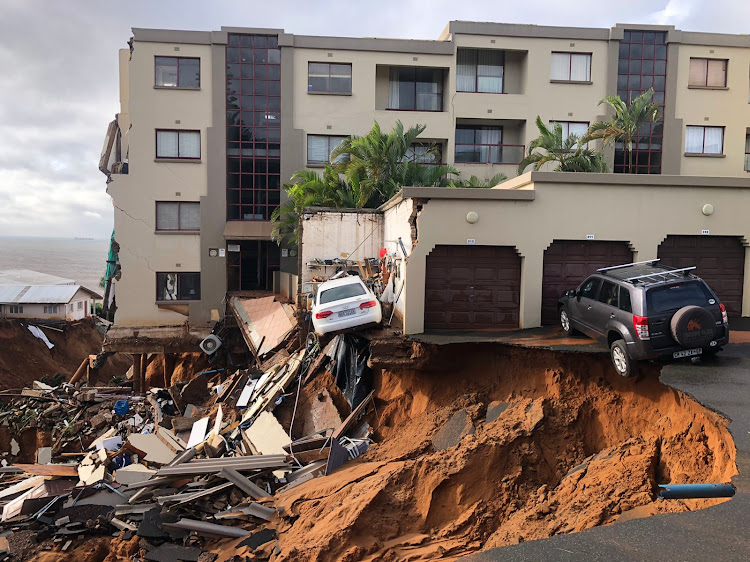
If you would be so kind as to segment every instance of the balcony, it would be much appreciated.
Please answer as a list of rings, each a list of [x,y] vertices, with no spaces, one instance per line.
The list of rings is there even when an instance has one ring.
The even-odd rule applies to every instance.
[[[445,112],[445,104],[444,95],[448,70],[443,68],[427,67],[384,66],[380,65],[376,67],[376,110],[401,111],[437,112]]]
[[[123,138],[118,121],[120,116],[118,114],[118,119],[113,120],[108,127],[99,163],[99,170],[107,176],[109,183],[112,174],[128,174],[128,146],[123,144]]]

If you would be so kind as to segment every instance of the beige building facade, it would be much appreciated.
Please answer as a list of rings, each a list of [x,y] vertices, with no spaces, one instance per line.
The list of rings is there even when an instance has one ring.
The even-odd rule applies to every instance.
[[[529,142],[537,136],[535,118],[562,123],[566,132],[578,132],[607,114],[598,101],[610,94],[628,98],[651,86],[664,115],[636,144],[635,171],[657,177],[682,176],[676,184],[700,175],[728,185],[746,178],[750,96],[750,37],[684,32],[669,26],[617,25],[609,29],[569,28],[452,21],[436,40],[365,39],[292,35],[279,29],[223,28],[217,32],[134,29],[130,48],[120,51],[120,111],[108,131],[99,167],[108,177],[107,191],[113,198],[121,277],[115,282],[116,324],[129,327],[189,325],[208,328],[223,315],[226,292],[288,288],[298,269],[297,247],[279,247],[270,240],[270,214],[283,198],[283,185],[297,169],[318,167],[344,135],[365,134],[376,120],[387,131],[400,119],[406,126],[425,124],[424,141],[440,146],[441,162],[456,166],[464,179],[474,175],[485,182],[500,172],[513,179]],[[539,292],[530,279],[540,273],[539,265],[523,266],[523,300],[537,301]],[[627,164],[621,146],[608,154],[613,182],[619,182]],[[531,222],[517,224],[521,247],[534,243]],[[603,187],[595,194],[597,209],[617,191]],[[422,307],[424,297],[411,287],[408,303]],[[423,327],[405,306],[410,332]],[[537,325],[536,313],[523,312],[521,325]],[[431,209],[444,205],[463,209],[461,200],[443,199]],[[653,243],[636,243],[635,252],[652,252]],[[572,237],[564,220],[557,238]],[[642,187],[641,178],[624,178]],[[586,193],[594,188],[574,184]]]

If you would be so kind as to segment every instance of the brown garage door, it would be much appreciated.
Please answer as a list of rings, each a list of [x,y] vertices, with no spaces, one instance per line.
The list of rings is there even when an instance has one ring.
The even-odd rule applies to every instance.
[[[593,273],[599,268],[633,262],[633,254],[629,247],[627,242],[554,240],[544,253],[542,295],[542,324],[558,324],[557,307],[557,302],[563,292],[576,287],[589,275]]]
[[[744,273],[745,250],[738,237],[725,236],[669,235],[658,248],[658,256],[663,264],[680,268],[685,267],[696,266],[696,274],[704,279],[724,304],[730,317],[741,317]]]
[[[465,330],[495,328],[518,328],[519,322],[521,260],[514,247],[473,246],[439,246],[435,247],[426,259],[425,304],[425,330]]]

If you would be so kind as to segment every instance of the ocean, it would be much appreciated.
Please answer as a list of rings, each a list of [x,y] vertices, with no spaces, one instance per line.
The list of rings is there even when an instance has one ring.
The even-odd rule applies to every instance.
[[[76,280],[75,282],[101,294],[103,290],[99,285],[101,279],[104,275],[109,248],[109,240],[84,240],[53,238],[44,238],[0,237],[0,270],[13,269],[26,269]]]

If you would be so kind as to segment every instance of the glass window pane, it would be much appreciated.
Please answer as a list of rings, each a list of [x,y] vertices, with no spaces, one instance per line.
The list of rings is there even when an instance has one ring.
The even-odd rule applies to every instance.
[[[455,160],[457,163],[464,162],[479,162],[479,154],[478,150],[474,145],[462,144],[456,144],[455,151]]]
[[[155,85],[160,86],[177,87],[177,58],[173,57],[155,57]]]
[[[559,80],[566,81],[570,80],[570,53],[552,53],[551,58],[551,69],[550,80]]]
[[[476,76],[477,70],[476,65],[477,51],[472,49],[458,49],[457,54],[457,67],[456,90],[460,92],[476,92]]]
[[[189,203],[180,203],[179,209],[180,213],[180,230],[200,230],[200,203],[195,203],[191,202]]]
[[[722,87],[726,86],[726,76],[727,60],[708,60],[707,83],[708,86],[717,87]]]
[[[330,91],[336,93],[351,93],[351,77],[337,77],[333,76],[330,81]]]
[[[179,300],[200,300],[200,273],[182,273],[178,275],[178,296]]]
[[[179,158],[200,158],[200,132],[182,131],[179,134]]]
[[[590,81],[590,55],[586,54],[571,54],[571,81]]]
[[[704,153],[709,154],[722,154],[723,150],[723,128],[719,127],[705,127],[704,148]]]
[[[689,75],[689,85],[694,86],[706,86],[706,81],[707,63],[706,59],[692,58],[690,60]]]
[[[456,144],[473,144],[475,136],[474,135],[474,129],[466,128],[456,128]]]
[[[313,92],[329,92],[329,80],[328,76],[324,77],[320,77],[310,76],[308,79],[308,91]]]
[[[192,87],[196,88],[200,87],[200,60],[196,58],[183,58],[179,60],[179,87]]]
[[[269,49],[268,52],[268,62],[271,64],[280,64],[280,50],[278,49]]]
[[[350,64],[330,64],[330,72],[332,76],[347,77],[351,78],[352,72],[352,68]]]
[[[687,126],[686,129],[686,136],[685,153],[703,153],[703,127]]]
[[[576,135],[581,138],[587,132],[588,128],[588,123],[569,123],[569,135]]]
[[[326,136],[314,135],[308,135],[307,140],[307,159],[308,163],[324,163],[329,161],[328,139]]]
[[[176,230],[179,228],[178,217],[178,208],[179,204],[176,202],[156,202],[156,230]]]
[[[166,158],[178,158],[178,133],[175,131],[157,131],[157,136],[156,143],[157,141],[156,153],[157,157]]]

